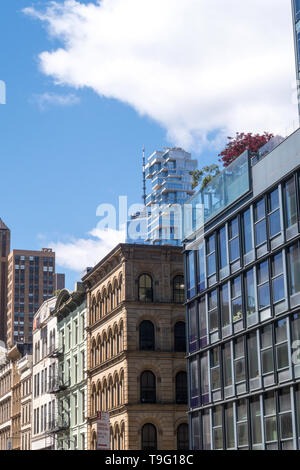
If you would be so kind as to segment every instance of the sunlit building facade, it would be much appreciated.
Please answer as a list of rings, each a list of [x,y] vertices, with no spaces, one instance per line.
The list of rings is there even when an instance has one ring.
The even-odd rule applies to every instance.
[[[185,223],[186,232],[185,249],[188,344],[190,443],[192,449],[251,449],[284,450],[300,448],[300,186],[300,129],[278,145],[271,142],[255,156],[250,156],[247,151],[236,160],[191,200],[193,218]]]

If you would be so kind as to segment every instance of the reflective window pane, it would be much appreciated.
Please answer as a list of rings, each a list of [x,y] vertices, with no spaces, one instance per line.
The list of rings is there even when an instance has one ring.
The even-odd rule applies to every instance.
[[[296,189],[295,180],[293,176],[285,185],[285,211],[286,225],[288,228],[292,226],[297,223],[297,208]]]
[[[288,264],[289,268],[290,286],[290,294],[292,295],[296,294],[300,292],[300,247],[299,243],[290,248],[288,251]]]
[[[253,250],[252,229],[252,228],[251,212],[249,208],[243,215],[243,224],[244,244],[244,253],[246,254]]]
[[[266,222],[267,221],[263,220],[262,221],[256,224],[256,229],[255,227],[256,233],[256,246],[260,246],[262,244],[266,242],[267,238]]]
[[[277,210],[269,216],[269,223],[270,237],[272,237],[276,235],[281,232],[281,225],[280,216],[280,212],[281,211]]]
[[[262,199],[255,205],[255,220],[258,221],[265,217],[265,201],[266,200]]]

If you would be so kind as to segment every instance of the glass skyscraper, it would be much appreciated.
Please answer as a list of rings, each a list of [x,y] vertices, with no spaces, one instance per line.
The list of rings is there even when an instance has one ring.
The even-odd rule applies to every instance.
[[[185,262],[187,314],[188,374],[190,433],[191,448],[195,450],[242,449],[256,450],[261,449],[300,449],[300,128],[282,142],[270,142],[254,156],[244,153],[211,182],[204,190],[197,193],[189,202],[192,207],[191,220],[185,221]]]
[[[182,232],[182,209],[184,204],[194,193],[192,186],[192,172],[196,170],[197,166],[197,160],[192,160],[191,154],[180,148],[169,148],[163,151],[156,151],[148,158],[148,162],[145,168],[146,178],[151,181],[152,188],[151,193],[147,196],[145,209],[131,218],[127,225],[127,243],[143,243],[155,245],[163,245],[165,244],[178,246],[182,244],[183,233]],[[139,232],[139,238],[133,238],[133,233]]]

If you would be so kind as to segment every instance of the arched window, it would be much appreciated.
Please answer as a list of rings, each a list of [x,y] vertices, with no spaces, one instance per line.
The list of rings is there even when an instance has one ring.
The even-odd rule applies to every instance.
[[[139,281],[139,301],[147,303],[149,302],[153,302],[153,284],[151,276],[147,275],[148,274],[144,274],[140,276]]]
[[[142,441],[141,446],[142,450],[150,451],[151,450],[157,450],[157,431],[155,426],[151,424],[145,424],[142,429]]]
[[[156,378],[154,374],[150,371],[144,371],[141,375],[141,403],[155,403],[156,401]]]
[[[184,423],[180,425],[177,430],[177,450],[189,450],[189,439],[188,424]]]
[[[150,321],[146,320],[141,323],[139,328],[139,332],[140,350],[145,351],[154,351],[155,349],[155,331],[153,323]]]
[[[186,352],[186,327],[184,322],[179,322],[175,324],[174,331],[174,348],[175,352]]]
[[[182,371],[177,374],[175,379],[176,383],[176,403],[179,404],[187,404],[188,399],[187,386],[187,373]]]
[[[185,291],[184,276],[180,275],[179,275],[175,277],[173,281],[173,300],[176,304],[177,303],[183,304],[185,300]]]

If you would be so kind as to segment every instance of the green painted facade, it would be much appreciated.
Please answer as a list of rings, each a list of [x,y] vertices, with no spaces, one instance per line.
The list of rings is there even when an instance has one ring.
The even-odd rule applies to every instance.
[[[63,450],[87,450],[87,382],[86,371],[87,367],[86,338],[86,334],[87,310],[85,293],[80,282],[77,286],[77,290],[71,293],[65,289],[60,292],[57,303],[56,312],[58,322],[57,326],[59,342],[58,349],[58,390],[57,394],[58,404],[58,427],[56,435],[57,439],[57,448]]]

